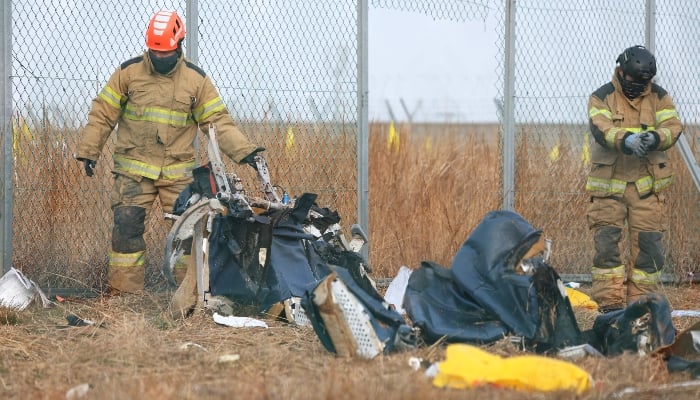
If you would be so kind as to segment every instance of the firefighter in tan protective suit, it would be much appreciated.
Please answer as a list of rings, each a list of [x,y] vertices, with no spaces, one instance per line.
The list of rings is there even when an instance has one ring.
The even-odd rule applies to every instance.
[[[594,234],[595,251],[592,270],[593,285],[592,296],[602,312],[623,308],[645,294],[654,291],[659,283],[665,258],[662,237],[666,222],[664,190],[671,186],[673,174],[666,151],[676,143],[682,131],[682,125],[671,97],[663,88],[651,81],[656,73],[656,59],[644,46],[632,46],[619,55],[612,81],[598,88],[590,97],[588,105],[590,128],[594,141],[591,151],[592,166],[585,189],[591,194],[591,203],[587,211],[587,221]],[[630,258],[627,264],[621,260],[620,242],[626,221],[630,245]]]
[[[111,294],[142,291],[144,284],[144,262],[146,246],[143,236],[147,214],[158,196],[165,212],[170,212],[178,195],[191,181],[191,171],[196,167],[194,143],[199,125],[206,128],[210,123],[216,126],[221,150],[235,162],[253,165],[256,153],[265,150],[248,141],[235,125],[213,83],[203,71],[183,56],[182,43],[185,37],[185,26],[178,13],[161,9],[150,18],[146,33],[146,52],[121,64],[111,76],[107,84],[93,101],[87,124],[82,132],[75,158],[82,162],[87,176],[91,176],[101,152],[113,129],[117,127],[111,199],[114,220],[109,265],[109,289]],[[182,278],[184,268],[175,273]]]

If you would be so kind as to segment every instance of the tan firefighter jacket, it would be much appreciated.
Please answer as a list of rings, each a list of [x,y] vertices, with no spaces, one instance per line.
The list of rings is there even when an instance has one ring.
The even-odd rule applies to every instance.
[[[117,127],[116,143],[114,153],[114,171],[134,177],[157,178],[174,180],[190,176],[196,162],[194,145],[198,123],[207,134],[209,123],[213,123],[217,130],[217,137],[221,151],[233,160],[239,163],[258,147],[248,141],[235,125],[215,87],[209,78],[201,69],[181,56],[175,68],[168,75],[162,75],[154,71],[147,52],[144,54],[126,61],[112,74],[107,84],[94,100],[75,155],[77,159],[97,160],[113,129]]]
[[[617,77],[618,67],[612,80],[595,91],[589,98],[588,111],[590,127],[594,141],[591,147],[591,169],[585,189],[593,196],[602,197],[623,195],[627,183],[634,182],[641,196],[660,192],[672,184],[673,174],[666,151],[676,143],[682,131],[682,125],[671,97],[663,88],[653,83],[649,85],[640,97],[630,100],[624,95]],[[623,150],[623,140],[630,132],[637,133],[645,131],[657,131],[659,138],[658,146],[645,157],[640,158]]]

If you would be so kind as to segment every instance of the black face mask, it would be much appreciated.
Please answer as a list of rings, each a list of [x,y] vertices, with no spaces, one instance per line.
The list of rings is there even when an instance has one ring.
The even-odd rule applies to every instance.
[[[169,56],[163,58],[159,58],[154,55],[152,51],[149,50],[148,54],[152,64],[155,70],[159,73],[164,75],[172,71],[175,67],[179,58],[180,52],[176,52]]]
[[[643,82],[629,81],[618,75],[618,81],[620,82],[622,90],[625,95],[628,99],[632,100],[638,97],[643,93],[647,86],[649,82]]]

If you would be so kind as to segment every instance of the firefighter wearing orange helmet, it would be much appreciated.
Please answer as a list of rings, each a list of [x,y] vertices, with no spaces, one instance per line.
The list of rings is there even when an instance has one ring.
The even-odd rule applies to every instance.
[[[612,80],[596,90],[589,98],[588,111],[591,133],[594,139],[591,149],[591,169],[586,186],[592,200],[586,214],[588,225],[593,231],[595,251],[592,269],[592,296],[603,312],[622,308],[657,288],[665,262],[662,234],[666,226],[665,191],[672,183],[673,171],[666,152],[677,142],[682,130],[682,125],[673,101],[666,90],[651,80],[656,74],[656,58],[644,46],[631,46],[619,55]],[[630,257],[627,263],[621,258],[620,243],[626,225]]]
[[[117,129],[114,151],[113,185],[110,198],[113,218],[108,285],[111,293],[140,292],[144,287],[146,246],[144,236],[146,217],[156,198],[160,199],[164,212],[170,212],[178,195],[192,180],[191,172],[196,165],[194,144],[199,126],[206,127],[212,124],[216,127],[219,145],[223,153],[238,163],[254,165],[255,154],[265,149],[250,142],[235,125],[221,97],[205,72],[183,56],[182,45],[185,35],[185,24],[175,11],[160,10],[151,17],[145,34],[146,51],[141,55],[124,62],[115,70],[104,87],[93,101],[86,126],[82,130],[75,158],[82,163],[87,176],[92,176],[98,159],[113,129]]]

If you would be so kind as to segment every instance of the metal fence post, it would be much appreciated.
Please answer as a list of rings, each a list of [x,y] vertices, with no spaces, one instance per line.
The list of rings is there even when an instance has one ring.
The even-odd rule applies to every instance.
[[[368,87],[368,0],[358,0],[357,41],[357,71],[358,75],[357,84],[357,93],[358,99],[357,104],[358,110],[357,129],[358,133],[357,144],[357,165],[358,185],[357,189],[358,197],[358,216],[359,224],[367,234],[369,231],[369,206],[368,202],[369,182],[368,170],[369,154]],[[368,253],[368,248],[363,250]],[[363,254],[366,258],[369,254]]]
[[[656,24],[655,25],[656,7],[655,0],[646,0],[645,13],[645,45],[652,53],[655,53],[655,46]]]
[[[514,87],[515,67],[514,63],[515,41],[515,24],[516,20],[515,16],[516,0],[506,0],[505,31],[505,65],[503,125],[504,126],[503,139],[503,196],[502,209],[512,211],[514,207],[515,169],[514,163],[515,157],[515,151],[514,146],[515,138],[514,129],[515,125],[514,116]]]
[[[2,182],[0,197],[2,201],[2,210],[0,214],[0,271],[5,272],[10,269],[12,260],[12,168],[12,84],[11,76],[12,70],[12,1],[4,1],[0,8],[2,15],[3,26],[0,38],[0,94],[4,99],[0,121],[1,125],[0,130],[3,148],[0,162],[2,170],[1,178]]]

